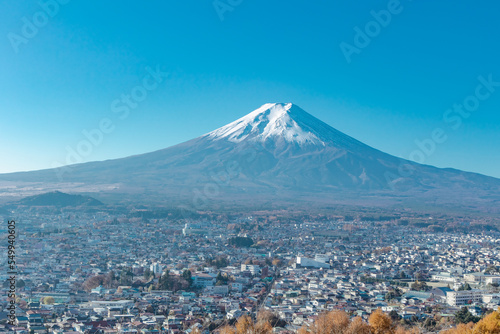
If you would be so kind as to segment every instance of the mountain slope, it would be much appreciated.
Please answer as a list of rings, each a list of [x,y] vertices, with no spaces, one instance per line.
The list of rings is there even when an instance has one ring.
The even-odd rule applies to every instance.
[[[197,209],[206,206],[208,202],[227,203],[289,203],[306,202],[311,203],[388,204],[451,205],[488,210],[500,200],[500,180],[482,175],[450,169],[440,169],[407,161],[376,150],[338,131],[294,105],[289,104],[267,104],[234,122],[187,142],[155,152],[114,160],[81,164],[62,169],[0,175],[0,185],[18,194],[34,189],[33,185],[45,190],[59,189],[74,192],[99,193],[99,197],[110,197],[122,200],[187,203]]]

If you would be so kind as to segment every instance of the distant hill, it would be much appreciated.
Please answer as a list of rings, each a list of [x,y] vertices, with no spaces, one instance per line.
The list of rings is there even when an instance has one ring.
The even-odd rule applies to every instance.
[[[59,191],[55,191],[32,196],[26,197],[12,204],[20,205],[35,206],[48,206],[65,207],[88,206],[101,206],[105,204],[96,199],[88,196],[67,194]]]

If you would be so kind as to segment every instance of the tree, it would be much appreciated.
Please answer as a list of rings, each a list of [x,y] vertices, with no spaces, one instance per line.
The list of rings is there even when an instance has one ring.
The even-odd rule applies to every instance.
[[[193,283],[192,274],[190,270],[184,270],[182,276],[188,283],[189,287],[191,287]]]
[[[459,291],[471,290],[471,288],[469,284],[467,283],[463,284],[458,288],[458,292]]]
[[[498,268],[496,266],[492,265],[488,266],[484,272],[486,274],[493,274],[497,272],[498,272]]]
[[[158,282],[155,289],[161,290],[176,291],[183,289],[189,289],[193,281],[187,282],[189,281],[182,276],[170,275],[169,270],[166,270],[159,278]],[[190,278],[190,273],[183,272],[183,275]]]
[[[426,330],[430,331],[434,331],[437,325],[437,322],[435,318],[429,317],[424,321],[423,326]]]
[[[236,331],[234,327],[227,325],[223,327],[222,327],[219,332],[221,334],[236,334]]]
[[[480,320],[474,328],[475,332],[479,333],[496,334],[500,333],[500,308],[499,311],[496,311],[491,313],[486,316],[481,320]]]
[[[233,237],[228,239],[228,243],[231,245],[238,247],[249,247],[253,245],[254,243],[252,239],[248,237]]]
[[[456,327],[448,330],[443,331],[442,334],[473,334],[474,329],[474,325],[473,323],[470,323],[466,324],[460,324]],[[482,333],[485,334],[487,333]]]
[[[257,312],[256,319],[257,323],[268,323],[273,327],[285,327],[287,322],[283,320],[278,316],[269,310],[267,309],[262,308]]]
[[[363,321],[361,317],[355,317],[351,322],[345,332],[345,334],[371,334],[371,330],[370,325]]]
[[[16,283],[16,287],[19,288],[23,288],[25,286],[25,282],[21,279],[19,279]]]
[[[421,334],[421,331],[417,328],[415,328],[415,327],[408,330],[400,326],[398,326],[395,331],[395,334]]]
[[[55,303],[54,297],[50,296],[48,296],[43,298],[42,303],[47,305],[51,305]]]
[[[500,334],[500,309],[491,313],[486,316],[476,324],[472,322],[466,323],[468,324],[463,323],[459,324],[454,328],[441,332],[444,334]]]
[[[273,331],[273,329],[270,323],[266,321],[262,322],[257,322],[254,326],[254,328],[253,333],[258,334],[271,334]]]
[[[396,288],[388,292],[385,296],[385,300],[390,301],[390,300],[398,298],[402,296],[402,291],[400,289]]]
[[[277,258],[274,258],[272,261],[272,265],[278,267],[280,267],[282,264],[282,260]]]
[[[88,277],[90,278],[86,279],[82,286],[86,291],[89,291],[99,286],[103,285],[105,279],[105,275],[95,275],[97,276]]]
[[[214,266],[218,268],[222,268],[227,267],[229,263],[227,257],[223,256],[220,256],[215,259],[212,258],[207,261],[207,264],[210,266]]]
[[[114,271],[110,271],[104,278],[103,282],[102,282],[105,287],[110,288],[117,286],[116,277]]]
[[[227,275],[223,275],[220,271],[217,275],[216,280],[216,286],[225,285],[228,283],[229,279]]]
[[[394,326],[390,317],[382,312],[381,309],[378,309],[372,313],[369,318],[369,323],[371,327],[374,334],[394,334],[395,330]]]
[[[171,288],[171,284],[170,279],[169,270],[167,270],[161,275],[160,276],[157,285],[157,289],[160,290],[168,290]]]
[[[310,333],[315,334],[344,333],[347,329],[350,323],[348,315],[342,311],[335,310],[330,312],[319,315],[311,327]]]
[[[393,310],[389,312],[389,317],[390,317],[393,322],[394,320],[394,322],[399,320],[400,318],[400,317],[397,311]]]
[[[427,282],[422,282],[416,281],[416,282],[412,284],[411,288],[414,290],[419,291],[428,291],[432,288],[425,283]]]
[[[236,326],[235,326],[237,334],[243,334],[252,333],[253,328],[254,326],[253,322],[250,316],[246,315],[243,315],[245,316],[240,317],[236,323]]]
[[[120,273],[119,280],[119,284],[122,285],[131,285],[133,280],[133,274],[131,270],[131,268],[123,268]],[[114,272],[113,275],[114,277]]]
[[[149,279],[154,276],[154,273],[148,268],[146,268],[143,275],[145,280],[147,281],[151,280]]]
[[[455,322],[458,324],[466,324],[471,322],[474,323],[478,322],[480,318],[473,316],[470,312],[467,307],[463,306],[455,315]]]

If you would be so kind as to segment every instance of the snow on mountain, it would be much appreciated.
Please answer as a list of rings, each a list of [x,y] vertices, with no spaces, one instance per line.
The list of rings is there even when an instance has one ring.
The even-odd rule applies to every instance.
[[[254,111],[239,119],[207,134],[206,136],[214,140],[225,138],[229,141],[237,143],[247,140],[264,142],[268,140],[273,140],[282,139],[290,143],[296,143],[300,145],[308,144],[324,146],[325,144],[316,133],[304,128],[300,121],[311,116],[296,106],[291,103],[267,103]]]
[[[293,103],[267,103],[243,117],[211,132],[201,137],[217,141],[224,139],[232,143],[255,142],[263,144],[267,147],[279,147],[283,150],[287,150],[291,144],[299,149],[307,147],[321,150],[327,147],[333,148],[338,152],[348,152],[366,155],[366,151],[383,153],[372,148],[337,130],[308,113]]]

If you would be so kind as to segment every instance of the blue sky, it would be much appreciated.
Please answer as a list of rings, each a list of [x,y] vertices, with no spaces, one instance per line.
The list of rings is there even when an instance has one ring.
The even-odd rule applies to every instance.
[[[82,161],[104,160],[157,150],[194,138],[232,121],[268,102],[293,102],[335,128],[387,153],[441,167],[451,167],[500,177],[500,85],[500,46],[498,42],[500,23],[497,18],[500,4],[489,2],[481,5],[451,1],[435,2],[416,0],[355,2],[346,0],[326,1],[293,0],[285,2],[253,0],[105,1],[58,0],[45,0],[3,2],[0,6],[0,172],[42,169],[68,163],[68,150],[86,149]],[[126,114],[116,112],[123,94],[127,95],[147,92]],[[104,120],[105,131],[90,148],[77,146],[87,139],[82,132],[95,133]],[[472,111],[461,114],[448,109],[465,102]],[[155,82],[150,73],[159,69],[170,74]],[[340,45],[348,45],[352,52],[347,58]],[[144,79],[152,89],[144,90]],[[436,130],[440,135],[433,139]]]

